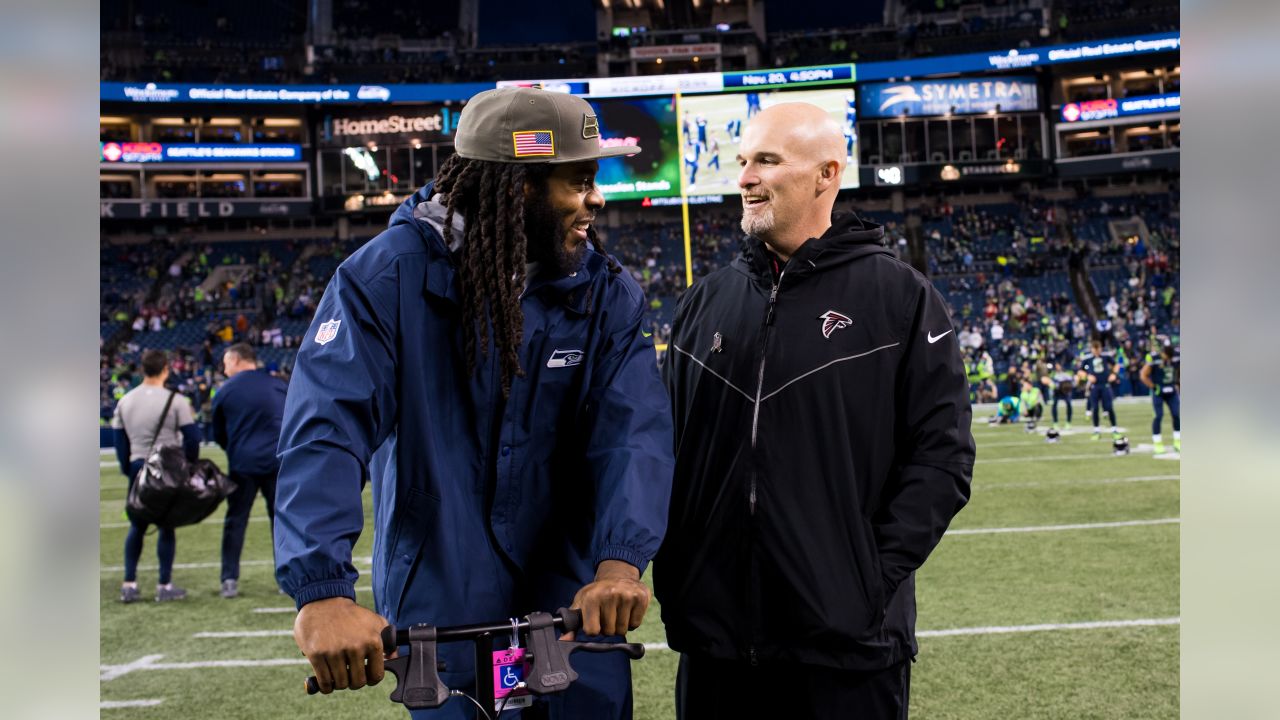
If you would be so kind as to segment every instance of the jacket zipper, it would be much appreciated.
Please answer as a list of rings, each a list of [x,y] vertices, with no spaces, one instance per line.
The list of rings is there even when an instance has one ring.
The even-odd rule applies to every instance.
[[[772,324],[774,316],[774,310],[781,281],[785,274],[784,268],[772,286],[760,345],[761,351],[761,357],[758,375],[757,391],[754,404],[751,440],[751,448],[756,449],[758,433],[758,424],[766,360],[766,351],[769,329]],[[750,514],[754,516],[757,497],[756,479],[753,473],[749,490],[749,498]]]
[[[768,301],[768,306],[761,335],[760,350],[760,362],[752,425],[751,446],[754,451],[757,444],[759,415],[766,361],[766,354],[769,331],[774,319],[775,307],[781,282],[785,272],[784,267],[772,285]],[[758,626],[754,598],[749,594],[748,598],[749,616],[751,620],[751,639],[748,645],[748,659],[752,667],[758,666],[758,654],[754,642],[758,635]],[[757,501],[757,473],[752,470],[749,488],[749,517],[754,518]],[[748,563],[750,575],[754,576],[754,557]],[[754,521],[750,525],[753,536],[755,532]],[[751,577],[750,585],[755,586],[755,578]]]

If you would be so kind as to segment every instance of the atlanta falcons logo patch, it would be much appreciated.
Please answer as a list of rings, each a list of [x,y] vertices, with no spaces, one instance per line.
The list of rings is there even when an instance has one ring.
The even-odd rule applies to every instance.
[[[850,318],[840,313],[833,310],[829,310],[817,318],[823,320],[822,333],[824,337],[829,339],[832,334],[837,330],[850,326],[853,322]]]

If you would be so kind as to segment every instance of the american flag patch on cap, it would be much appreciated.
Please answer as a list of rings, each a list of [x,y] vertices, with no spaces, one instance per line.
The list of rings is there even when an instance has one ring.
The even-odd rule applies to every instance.
[[[515,157],[544,156],[555,156],[553,131],[548,130],[512,132]]]

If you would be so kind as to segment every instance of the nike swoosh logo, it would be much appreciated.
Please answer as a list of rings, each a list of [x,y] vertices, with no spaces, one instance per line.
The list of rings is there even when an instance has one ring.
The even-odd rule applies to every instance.
[[[952,332],[952,330],[949,330],[936,336],[934,336],[930,331],[928,334],[928,341],[931,345],[944,337],[948,334]]]
[[[642,330],[642,336],[646,338],[652,337],[652,333]]]

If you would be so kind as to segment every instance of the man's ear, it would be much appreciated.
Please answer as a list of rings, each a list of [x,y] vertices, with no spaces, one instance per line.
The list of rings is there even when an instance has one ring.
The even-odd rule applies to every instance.
[[[830,160],[823,163],[819,166],[819,172],[817,188],[819,193],[825,192],[834,183],[838,186],[841,176],[841,166],[839,162],[835,160]]]
[[[528,201],[536,196],[536,189],[534,183],[526,179],[523,184],[524,200]]]

